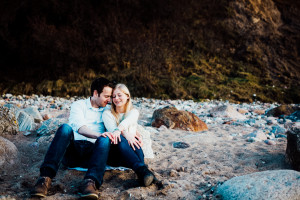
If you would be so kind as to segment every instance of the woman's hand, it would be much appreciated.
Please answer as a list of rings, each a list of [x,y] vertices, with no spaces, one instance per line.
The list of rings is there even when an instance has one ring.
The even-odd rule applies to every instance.
[[[135,136],[139,142],[140,147],[144,146],[143,145],[142,137],[138,135]]]
[[[141,148],[143,145],[142,136],[141,135],[138,131],[137,129],[136,131],[136,136],[135,136],[139,141]]]
[[[124,136],[127,140],[129,144],[133,149],[135,152],[136,148],[139,149],[141,148],[141,144],[140,139],[137,135],[132,135],[128,133],[125,133]]]
[[[113,140],[113,136],[111,132],[105,132],[101,134],[100,137],[106,137],[104,138],[108,137],[112,142]]]
[[[139,140],[135,137],[129,140],[128,141],[129,144],[133,149],[135,152],[135,147],[138,149],[142,148],[141,147]]]
[[[121,136],[120,138],[121,131],[117,130],[113,132],[112,135],[113,136],[112,143],[114,144],[118,144],[118,142],[121,142]]]

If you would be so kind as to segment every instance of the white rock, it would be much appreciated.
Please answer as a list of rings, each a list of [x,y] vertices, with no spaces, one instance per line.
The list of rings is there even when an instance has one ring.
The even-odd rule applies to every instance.
[[[8,164],[14,164],[16,160],[18,152],[17,148],[16,147],[13,143],[6,139],[0,136],[0,166]]]
[[[203,121],[207,124],[213,123],[212,122],[212,120],[210,119],[206,119]]]
[[[269,200],[281,199],[284,200],[298,200],[300,196],[300,172],[292,170],[273,170],[269,171],[258,172],[238,177],[235,177],[227,181],[219,187],[216,192],[216,196],[224,200],[262,200],[260,199]]]
[[[165,125],[161,125],[158,129],[158,131],[164,131],[169,129],[165,126]]]
[[[257,130],[249,134],[247,138],[249,139],[252,138],[256,141],[260,141],[267,140],[267,137],[265,133],[261,130]]]
[[[222,106],[219,106],[212,109],[208,112],[214,117],[219,117],[235,119],[246,119],[246,117],[237,111],[237,109],[230,105],[226,105]]]
[[[145,129],[151,133],[154,133],[155,134],[160,132],[155,129],[156,128],[146,126],[145,128],[144,126]]]
[[[266,120],[267,124],[277,124],[278,123],[276,118],[274,117],[267,117]]]
[[[6,96],[4,97],[11,98],[13,95],[9,93],[8,93],[4,95]]]
[[[34,118],[34,120],[39,121],[39,122],[43,120],[43,118],[40,113],[36,107],[26,107],[28,108],[24,109],[25,112]]]

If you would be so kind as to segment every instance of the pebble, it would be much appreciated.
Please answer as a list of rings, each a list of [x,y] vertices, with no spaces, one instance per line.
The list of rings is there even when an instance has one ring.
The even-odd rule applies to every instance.
[[[176,177],[177,175],[177,171],[173,169],[170,171],[170,176],[172,177]]]
[[[43,117],[44,120],[48,120],[48,119],[52,118],[51,114],[44,114]]]
[[[232,139],[236,136],[228,135],[226,138],[229,140],[234,140]]]
[[[39,144],[38,142],[34,142],[29,145],[34,148],[38,148]]]
[[[278,134],[274,137],[279,138],[287,138],[287,136],[282,134]]]
[[[276,145],[276,142],[273,140],[265,140],[264,142],[269,145]]]
[[[177,169],[178,172],[185,172],[187,170],[183,167],[179,167],[181,168]]]
[[[195,102],[191,100],[163,100],[141,97],[143,98],[133,98],[133,104],[140,112],[139,124],[140,123],[147,127],[151,127],[151,120],[153,112],[158,109],[167,106],[174,106],[180,110],[185,110],[193,113],[212,128],[214,125],[235,126],[240,129],[245,128],[252,128],[264,131],[263,132],[269,141],[274,141],[273,139],[277,138],[286,139],[285,132],[295,123],[300,123],[300,122],[294,122],[287,117],[283,117],[279,118],[265,115],[269,110],[281,105],[277,103],[262,103],[258,101],[251,103],[242,103],[236,104],[221,100],[205,100],[201,102]],[[76,96],[63,98],[59,97],[38,95],[34,94],[32,95],[15,95],[8,93],[0,96],[0,106],[8,103],[17,105],[21,109],[28,107],[36,107],[39,111],[43,113],[43,121],[52,118],[51,111],[70,110],[70,107],[73,102],[80,99],[85,99],[85,97],[80,97]],[[234,121],[225,116],[212,117],[211,113],[209,111],[219,106],[223,106],[225,105],[230,106],[241,113],[243,117]],[[230,135],[227,139],[231,140],[237,137],[243,137],[239,134],[234,135]],[[154,130],[163,131],[168,130],[167,126],[161,126],[160,128]],[[254,137],[255,138],[248,138],[249,143],[250,142],[262,141]],[[179,143],[177,147],[185,147],[184,143]]]
[[[278,125],[276,126],[272,126],[272,128],[271,132],[275,134],[281,134],[286,132],[286,129]]]
[[[30,135],[32,133],[29,131],[25,132],[24,131],[23,135],[26,136]]]
[[[174,142],[173,145],[174,148],[179,148],[184,149],[190,147],[190,145],[184,142]]]
[[[164,131],[169,129],[165,126],[165,125],[161,125],[158,129],[158,131]]]

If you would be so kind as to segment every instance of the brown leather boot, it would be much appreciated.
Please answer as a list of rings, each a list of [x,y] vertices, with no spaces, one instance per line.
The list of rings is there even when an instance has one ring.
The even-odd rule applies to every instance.
[[[39,179],[38,179],[36,184],[35,184],[34,188],[31,193],[31,196],[38,197],[46,197],[48,190],[51,186],[51,178],[47,177],[39,177]]]
[[[137,169],[136,173],[138,176],[139,182],[143,185],[147,187],[148,186],[152,184],[155,179],[156,179],[154,175],[146,166],[142,166]]]
[[[86,199],[90,199],[97,200],[98,198],[98,193],[96,188],[95,181],[91,179],[84,179],[84,181],[83,181],[81,186],[79,188],[79,193],[81,198]]]

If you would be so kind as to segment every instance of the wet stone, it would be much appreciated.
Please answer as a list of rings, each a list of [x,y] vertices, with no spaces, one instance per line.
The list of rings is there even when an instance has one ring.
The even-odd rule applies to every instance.
[[[184,149],[190,147],[190,145],[184,142],[174,142],[173,145],[174,148],[179,148]]]

